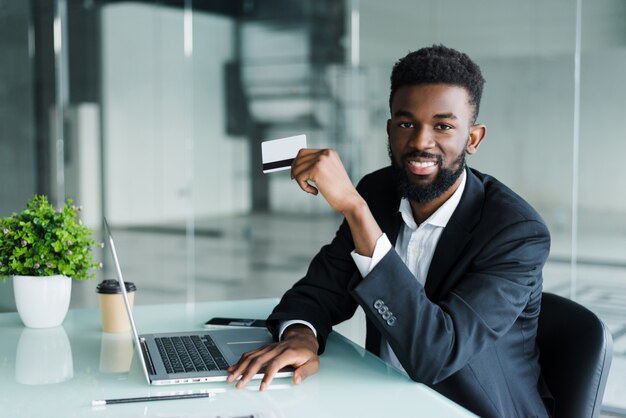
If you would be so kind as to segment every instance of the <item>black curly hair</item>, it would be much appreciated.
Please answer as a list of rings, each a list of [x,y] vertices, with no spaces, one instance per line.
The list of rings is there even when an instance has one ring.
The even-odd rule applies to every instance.
[[[456,50],[440,45],[433,45],[410,53],[396,62],[391,73],[391,88],[389,100],[390,110],[392,100],[396,91],[403,86],[412,85],[441,83],[459,86],[467,90],[470,100],[470,104],[474,109],[472,123],[474,123],[478,115],[483,86],[485,82],[478,65],[473,62],[467,55]]]

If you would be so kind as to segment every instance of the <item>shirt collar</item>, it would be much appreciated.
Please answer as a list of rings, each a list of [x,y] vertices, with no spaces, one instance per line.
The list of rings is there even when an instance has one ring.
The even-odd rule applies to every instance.
[[[451,197],[442,205],[428,218],[422,224],[430,224],[437,227],[445,227],[458,205],[462,196],[466,182],[466,170],[463,170],[461,182]],[[413,217],[409,199],[403,197],[400,202],[399,210],[405,223],[410,229],[414,230],[418,228],[418,226]]]

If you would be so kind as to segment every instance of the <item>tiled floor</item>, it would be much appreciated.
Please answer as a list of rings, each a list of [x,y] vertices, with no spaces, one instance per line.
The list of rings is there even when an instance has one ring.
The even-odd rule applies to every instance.
[[[332,238],[341,218],[334,216],[260,215],[196,221],[196,235],[190,239],[185,236],[183,227],[167,229],[112,229],[126,280],[137,284],[136,304],[144,304],[278,297],[304,274],[310,260],[320,247]],[[579,264],[577,268],[576,300],[594,311],[606,322],[614,337],[614,358],[604,401],[608,413],[626,413],[626,262],[609,265]],[[553,247],[551,258],[544,271],[544,290],[569,296],[572,271],[567,258],[570,248],[567,234],[553,234]],[[625,253],[625,238],[616,235],[614,245],[608,245],[606,236],[579,237],[581,258],[599,258],[595,252],[599,245],[605,248],[601,254],[614,260],[620,260],[619,252]],[[112,276],[110,256],[104,253],[105,268],[96,279],[88,282],[74,282],[72,301],[72,307],[96,307],[95,286],[100,279]],[[337,328],[361,345],[364,341],[365,323],[362,312],[358,312],[352,320]],[[6,303],[9,285],[0,285],[0,311]],[[186,251],[194,246],[196,251]]]

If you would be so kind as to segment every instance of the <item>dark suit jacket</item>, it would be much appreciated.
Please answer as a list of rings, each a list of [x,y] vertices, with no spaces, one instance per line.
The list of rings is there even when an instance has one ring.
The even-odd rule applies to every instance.
[[[312,261],[306,275],[287,292],[268,319],[274,335],[278,321],[296,319],[309,321],[317,329],[321,354],[332,326],[351,317],[359,304],[364,310],[367,318],[366,349],[379,354],[381,336],[388,341],[411,379],[425,384],[479,415],[487,417],[515,417],[548,416],[537,387],[540,371],[535,341],[542,289],[542,268],[549,253],[550,237],[544,221],[523,199],[494,178],[468,168],[466,185],[460,203],[443,231],[434,254],[424,288],[419,284],[394,250],[390,251],[365,279],[361,277],[350,254],[354,247],[349,227],[344,220],[332,242],[322,248]],[[380,226],[394,245],[401,225],[401,218],[398,212],[400,199],[393,186],[391,169],[387,167],[365,177],[357,187]]]

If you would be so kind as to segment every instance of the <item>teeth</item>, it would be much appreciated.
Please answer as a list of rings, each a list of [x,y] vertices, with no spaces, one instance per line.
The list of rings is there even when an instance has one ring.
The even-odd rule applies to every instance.
[[[409,165],[410,164],[417,167],[424,168],[434,166],[436,163],[433,161],[427,162],[409,161]]]

